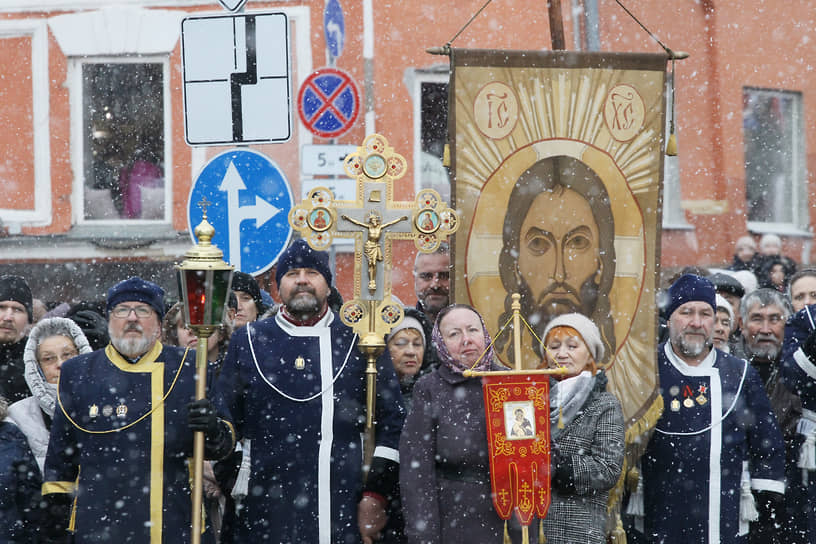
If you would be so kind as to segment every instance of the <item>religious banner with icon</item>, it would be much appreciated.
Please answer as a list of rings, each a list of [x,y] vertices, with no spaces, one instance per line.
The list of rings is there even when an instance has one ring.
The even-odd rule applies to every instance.
[[[485,373],[482,378],[485,401],[492,495],[495,509],[501,518],[507,520],[514,512],[522,525],[529,526],[535,516],[543,520],[550,506],[550,432],[549,375],[512,374],[492,375]]]
[[[576,311],[589,317],[600,328],[606,354],[601,364],[609,376],[609,390],[620,400],[626,422],[627,466],[632,466],[641,452],[642,437],[651,431],[663,407],[657,391],[657,283],[661,229],[662,144],[665,120],[666,54],[588,53],[561,51],[504,51],[451,49],[451,105],[449,124],[454,205],[463,222],[454,240],[453,295],[457,302],[469,303],[479,310],[491,330],[499,330],[509,321],[511,293],[521,293],[521,311],[532,329],[522,331],[522,368],[536,368],[541,360],[537,339],[553,316]],[[507,341],[499,339],[494,347],[499,358],[512,367],[515,356]],[[612,493],[613,502],[621,491],[620,485]]]

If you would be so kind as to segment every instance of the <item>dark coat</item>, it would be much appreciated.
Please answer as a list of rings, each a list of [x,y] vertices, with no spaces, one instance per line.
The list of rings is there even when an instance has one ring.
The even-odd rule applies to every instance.
[[[24,377],[25,368],[23,360],[24,352],[28,337],[25,337],[16,343],[0,345],[0,396],[3,396],[10,405],[31,395]]]
[[[419,379],[414,390],[414,401],[412,410],[407,417],[400,443],[400,483],[408,542],[412,544],[442,544],[467,542],[474,544],[501,543],[504,523],[495,511],[492,503],[484,405],[481,380],[477,378],[466,378],[443,365],[435,371]]]
[[[34,536],[37,524],[37,505],[40,495],[41,475],[37,464],[30,450],[24,434],[9,420],[3,421],[0,417],[0,544],[28,544],[36,541]]]
[[[552,487],[552,502],[547,515],[543,522],[547,544],[605,543],[606,539],[607,504],[609,491],[616,483],[622,470],[624,447],[624,423],[620,404],[614,395],[605,391],[607,381],[603,373],[599,373],[592,392],[579,413],[562,431],[554,443],[568,470],[569,486],[560,486],[554,483]]]

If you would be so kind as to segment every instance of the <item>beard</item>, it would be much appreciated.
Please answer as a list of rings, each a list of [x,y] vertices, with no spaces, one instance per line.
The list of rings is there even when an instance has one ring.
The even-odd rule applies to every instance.
[[[689,338],[682,332],[676,339],[672,339],[672,346],[676,348],[679,353],[687,357],[697,357],[703,353],[710,346],[710,340],[697,340],[695,336],[694,340]]]
[[[563,282],[553,283],[535,297],[526,281],[522,281],[520,290],[521,298],[522,312],[528,316],[528,321],[540,338],[549,322],[556,316],[568,313],[579,313],[591,318],[596,309],[599,296],[599,288],[592,275],[577,290],[571,285]],[[556,295],[552,295],[556,291],[560,292]]]
[[[322,308],[323,302],[319,300],[314,289],[304,286],[296,289],[292,294],[289,300],[284,303],[287,312],[291,315],[302,319],[310,317],[318,314]]]
[[[449,304],[449,290],[441,287],[430,287],[422,292],[419,298],[423,312],[435,315],[439,313],[444,308]],[[445,298],[442,302],[434,303],[430,302],[429,297],[429,296],[433,295]]]
[[[780,351],[780,346],[777,342],[777,338],[769,334],[758,334],[754,339],[754,345],[748,347],[750,351],[750,355],[751,359],[755,359],[769,361],[776,361]],[[774,343],[758,343],[763,340],[772,340]]]
[[[120,335],[116,334],[109,325],[108,331],[111,343],[118,352],[127,358],[134,359],[144,354],[151,348],[158,338],[158,331],[151,336],[146,335],[142,326],[137,323],[126,324]],[[125,335],[132,331],[141,333],[141,337],[126,337]]]

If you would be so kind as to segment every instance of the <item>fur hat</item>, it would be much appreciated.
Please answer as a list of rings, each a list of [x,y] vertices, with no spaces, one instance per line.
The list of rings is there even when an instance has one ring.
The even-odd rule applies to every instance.
[[[675,281],[668,290],[669,301],[665,311],[665,318],[669,319],[675,310],[682,305],[688,302],[697,301],[704,302],[710,305],[716,314],[716,291],[713,283],[706,278],[692,274],[685,274]]]
[[[33,321],[33,310],[32,305],[33,297],[29,286],[24,278],[14,275],[4,275],[0,277],[0,301],[14,301],[23,305],[27,311],[29,324]]]
[[[152,307],[158,315],[160,322],[163,318],[164,314],[164,291],[159,285],[135,276],[120,282],[108,289],[107,298],[106,313],[109,318],[112,309],[117,305],[123,302],[134,301],[142,302]]]
[[[279,288],[281,279],[286,272],[294,268],[310,268],[318,271],[325,278],[327,285],[332,286],[332,274],[329,265],[329,257],[327,252],[315,250],[309,246],[307,242],[302,239],[298,239],[291,244],[282,254],[277,264],[276,273],[276,282]]]
[[[586,345],[595,362],[599,364],[604,355],[604,348],[603,343],[599,329],[590,319],[583,315],[578,313],[571,313],[557,316],[548,323],[542,336],[542,340],[546,341],[549,331],[556,327],[562,326],[571,327],[577,331]],[[543,343],[540,347],[541,355],[545,355]]]

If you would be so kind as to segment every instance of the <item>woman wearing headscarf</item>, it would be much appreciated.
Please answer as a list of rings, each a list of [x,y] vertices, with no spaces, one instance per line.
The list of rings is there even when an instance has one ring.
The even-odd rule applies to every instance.
[[[440,366],[417,381],[413,393],[413,406],[406,420],[400,443],[400,484],[408,543],[441,544],[468,542],[486,544],[502,542],[504,523],[493,509],[489,471],[489,460],[481,379],[464,377],[463,370],[492,371],[506,368],[495,361],[490,338],[480,315],[470,306],[454,304],[440,311],[432,332],[432,341],[439,355]]]
[[[599,330],[591,320],[580,314],[574,313],[559,316],[549,322],[544,332],[544,343],[542,347],[543,365],[552,368],[565,368],[567,372],[552,379],[550,392],[551,426],[551,504],[547,516],[541,523],[547,544],[602,544],[606,542],[608,492],[619,479],[622,468],[624,448],[624,423],[619,401],[610,393],[606,392],[607,380],[604,371],[598,368],[597,361],[603,360],[603,344]]]
[[[24,376],[32,396],[16,402],[8,408],[9,414],[25,435],[42,472],[50,435],[50,428],[56,405],[57,387],[62,364],[72,357],[92,351],[88,341],[80,327],[71,319],[55,317],[41,320],[31,329],[24,351]]]
[[[430,371],[430,361],[426,356],[428,349],[424,326],[425,317],[419,311],[411,307],[404,307],[404,319],[386,336],[386,344],[399,381],[406,413],[410,410],[414,385],[420,376]]]

